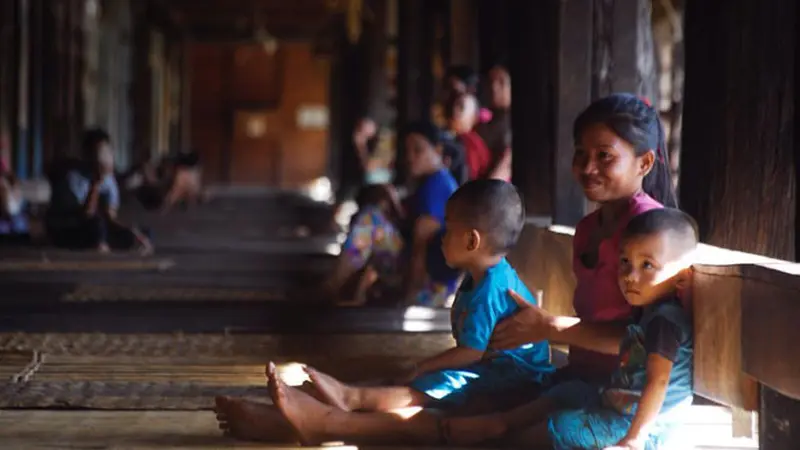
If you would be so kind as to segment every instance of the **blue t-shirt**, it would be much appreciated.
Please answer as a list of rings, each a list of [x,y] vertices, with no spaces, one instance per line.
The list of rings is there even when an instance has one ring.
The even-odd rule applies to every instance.
[[[91,187],[92,180],[79,170],[73,170],[67,173],[67,182],[70,190],[80,204],[84,204],[86,200]],[[120,196],[118,186],[115,178],[113,174],[108,174],[103,179],[99,188],[99,194],[104,200],[109,208],[114,209],[118,209],[120,205]]]
[[[415,197],[415,205],[414,217],[417,218],[421,216],[430,216],[436,219],[444,225],[444,220],[446,205],[450,196],[457,190],[458,186],[455,180],[448,170],[443,168],[425,178],[416,190]]]
[[[507,292],[512,289],[532,304],[537,304],[536,300],[504,257],[498,264],[490,268],[478,285],[474,286],[470,276],[462,283],[451,311],[451,322],[454,337],[458,346],[486,352],[496,324],[518,311],[519,307]],[[546,341],[534,344],[527,344],[512,350],[490,351],[483,359],[509,358],[518,366],[523,366],[528,369],[546,373],[554,370],[550,363],[549,345]]]
[[[639,322],[628,326],[627,333],[621,344],[620,351],[620,367],[612,376],[611,383],[604,393],[606,400],[616,409],[623,413],[633,414],[646,384],[646,364],[648,355],[656,353],[673,362],[671,373],[661,414],[667,413],[677,406],[690,404],[693,396],[693,349],[692,326],[690,318],[677,298],[671,298],[643,308]]]
[[[446,284],[454,289],[460,272],[448,267],[441,249],[441,241],[444,234],[444,219],[447,201],[458,188],[457,183],[450,172],[443,168],[426,178],[419,186],[415,195],[415,205],[414,217],[429,216],[438,220],[442,226],[438,233],[432,238],[428,246],[426,257],[426,268],[428,275],[433,281]]]

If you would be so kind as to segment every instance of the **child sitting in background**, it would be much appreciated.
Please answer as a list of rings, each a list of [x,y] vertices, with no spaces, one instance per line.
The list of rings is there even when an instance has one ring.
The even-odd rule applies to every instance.
[[[347,386],[329,376],[308,368],[308,373],[316,389],[330,404],[345,410],[387,411],[406,407],[431,405],[454,406],[462,405],[472,394],[484,394],[513,386],[528,385],[539,386],[554,370],[549,361],[549,347],[547,343],[530,344],[508,351],[491,351],[488,345],[495,324],[520,308],[508,295],[508,289],[519,290],[528,302],[536,302],[504,256],[515,245],[523,227],[525,215],[521,198],[513,185],[499,180],[478,180],[466,184],[456,191],[447,203],[442,250],[448,265],[461,269],[468,274],[457,295],[451,314],[453,333],[458,346],[419,363],[402,378],[404,386],[371,388]]]
[[[324,288],[326,296],[333,297],[339,305],[360,305],[392,296],[396,298],[399,294],[403,278],[400,269],[400,260],[404,242],[396,225],[402,214],[392,185],[367,185],[361,189],[357,197],[358,211],[352,219],[346,240],[343,245],[335,271],[326,282]]]

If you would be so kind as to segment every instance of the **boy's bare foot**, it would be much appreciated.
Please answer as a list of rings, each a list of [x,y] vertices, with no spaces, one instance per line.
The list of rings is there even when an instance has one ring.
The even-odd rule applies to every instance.
[[[102,254],[107,254],[111,253],[111,249],[107,243],[100,243],[97,248],[98,252]]]
[[[216,397],[215,402],[215,410],[219,427],[225,435],[241,440],[292,443],[298,442],[290,423],[284,418],[278,409],[270,405],[226,397]]]
[[[279,378],[276,373],[274,363],[269,363],[267,370],[269,380],[268,384],[270,395],[274,403],[280,410],[295,430],[303,445],[319,445],[325,442],[325,425],[332,415],[337,413],[337,410],[330,406],[322,403],[302,392],[286,385]]]
[[[357,408],[355,390],[351,387],[344,384],[332,377],[324,373],[318,371],[310,367],[305,367],[304,370],[308,375],[316,390],[321,394],[322,400],[330,405],[346,411],[351,411]]]

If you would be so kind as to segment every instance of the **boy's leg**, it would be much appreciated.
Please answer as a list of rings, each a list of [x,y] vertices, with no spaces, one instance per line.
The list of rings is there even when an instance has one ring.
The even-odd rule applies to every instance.
[[[215,412],[219,427],[225,435],[241,440],[292,443],[297,443],[297,439],[291,426],[278,409],[272,405],[225,397],[216,397],[215,402]]]
[[[411,388],[403,386],[389,387],[368,387],[364,388],[347,385],[337,380],[333,377],[308,367],[306,371],[315,387],[329,404],[345,411],[363,410],[372,411],[383,411],[387,412],[404,408],[424,405],[428,400],[426,395]]]
[[[319,444],[329,441],[347,440],[357,444],[394,444],[435,445],[485,442],[490,439],[503,437],[507,430],[504,424],[505,418],[500,414],[469,418],[459,418],[444,420],[423,412],[407,419],[393,414],[381,413],[358,413],[348,412],[320,402],[305,393],[285,385],[274,373],[274,368],[269,380],[270,393],[275,403],[295,429],[303,443],[308,445]],[[517,411],[511,417],[538,411],[542,408],[541,404]]]

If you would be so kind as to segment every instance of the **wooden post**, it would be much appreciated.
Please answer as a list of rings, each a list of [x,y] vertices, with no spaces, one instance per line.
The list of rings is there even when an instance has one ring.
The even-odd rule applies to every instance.
[[[584,194],[574,179],[572,172],[572,162],[574,150],[573,124],[575,119],[591,101],[592,75],[592,4],[581,0],[564,0],[560,2],[559,21],[558,78],[556,117],[556,139],[553,190],[553,223],[562,225],[575,226],[585,215],[587,206]]]
[[[398,59],[397,84],[397,120],[396,127],[398,131],[396,177],[398,183],[404,182],[406,178],[403,129],[410,123],[417,120],[429,119],[433,98],[432,51],[433,30],[431,19],[426,13],[428,1],[420,0],[398,0]]]
[[[191,139],[191,94],[192,72],[191,49],[192,42],[189,35],[186,31],[182,37],[181,49],[180,53],[181,63],[180,98],[181,102],[180,115],[180,148],[185,151],[190,150],[192,146]]]
[[[30,15],[31,9],[30,0],[17,0],[17,31],[16,62],[17,66],[16,89],[17,98],[16,111],[16,125],[14,169],[17,176],[23,179],[28,177],[29,157],[29,97],[30,75]]]
[[[509,40],[509,5],[512,0],[478,0],[477,8],[478,22],[477,26],[479,39],[479,69],[481,74],[486,74],[494,65],[499,64],[508,65],[510,45]]]
[[[796,164],[797,158],[795,99],[795,69],[797,45],[796,2],[792,0],[757,2],[746,0],[711,0],[685,2],[686,70],[680,186],[680,198],[683,208],[697,219],[702,239],[709,244],[789,260],[795,259],[797,220]],[[760,413],[760,449],[767,450],[796,448],[800,432],[793,424],[800,422],[800,403],[762,386]]]
[[[513,116],[512,121],[514,156],[512,166],[512,179],[524,196],[528,215],[539,215],[548,216],[552,214],[553,186],[553,155],[556,144],[554,119],[556,97],[554,91],[557,76],[559,0],[515,1],[509,4],[509,27],[510,47],[509,70],[513,84],[512,93]]]
[[[36,178],[41,176],[43,169],[43,139],[45,131],[44,126],[44,86],[45,82],[44,67],[45,45],[44,22],[45,4],[44,0],[33,0],[31,12],[31,35],[32,39],[31,72],[31,82],[30,99],[32,104],[30,109],[31,137],[31,177]]]
[[[629,92],[648,97],[655,106],[657,98],[657,71],[651,21],[651,0],[593,0],[594,10],[594,98],[600,98],[614,92]]]
[[[477,13],[478,8],[477,1],[473,0],[450,0],[450,50],[449,54],[450,58],[449,64],[454,65],[467,65],[477,68],[478,56],[478,26]]]

